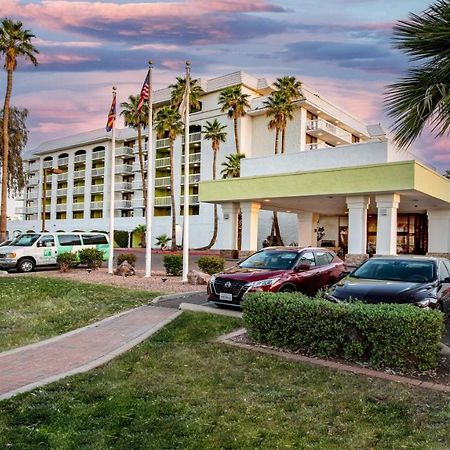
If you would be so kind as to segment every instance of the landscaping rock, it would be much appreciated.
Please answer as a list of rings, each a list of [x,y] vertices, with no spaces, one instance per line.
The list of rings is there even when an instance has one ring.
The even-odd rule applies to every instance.
[[[115,275],[126,277],[130,276],[134,276],[136,273],[134,267],[127,262],[126,260],[120,264],[114,272]]]
[[[194,285],[206,285],[210,279],[210,275],[207,274],[196,270],[192,270],[187,273],[188,282],[189,284]]]

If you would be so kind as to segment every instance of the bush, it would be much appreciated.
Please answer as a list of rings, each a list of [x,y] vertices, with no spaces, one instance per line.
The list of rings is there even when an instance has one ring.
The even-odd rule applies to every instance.
[[[332,303],[318,297],[312,299],[300,294],[283,294],[257,293],[249,296],[243,303],[243,317],[249,336],[257,342],[277,347],[324,357],[338,357],[353,361],[364,361],[375,367],[386,367],[402,370],[428,370],[436,367],[444,325],[444,315],[438,311],[425,310],[409,305],[390,304]]]
[[[182,268],[183,260],[182,255],[176,254],[168,254],[170,255],[165,255],[163,259],[163,264],[165,268],[168,275],[180,276],[182,273]]]
[[[78,255],[80,263],[88,266],[88,268],[94,269],[98,269],[101,265],[104,257],[104,253],[98,249],[92,248],[86,248],[79,251]]]
[[[78,258],[77,253],[71,252],[67,252],[63,253],[59,253],[57,257],[57,263],[58,267],[61,272],[67,272],[74,267],[78,262]]]
[[[126,261],[131,265],[134,266],[136,262],[136,257],[134,254],[130,253],[122,253],[124,254],[120,254],[117,258],[117,265],[119,265]]]
[[[129,237],[129,233],[126,231],[119,230],[115,230],[114,233],[114,240],[118,247],[121,248],[128,248]]]
[[[198,265],[200,270],[210,275],[223,271],[225,267],[225,260],[218,256],[204,256],[198,259]]]

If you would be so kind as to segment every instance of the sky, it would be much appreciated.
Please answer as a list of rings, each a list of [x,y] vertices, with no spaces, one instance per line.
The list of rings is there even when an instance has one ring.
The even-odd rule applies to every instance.
[[[240,70],[271,80],[284,75],[293,75],[325,97],[367,122],[390,124],[382,104],[384,87],[403,75],[408,66],[408,59],[392,47],[392,26],[399,20],[406,19],[410,12],[420,13],[430,5],[431,0],[328,0],[320,2],[316,0],[134,0],[86,1],[70,0],[1,0],[0,16],[22,21],[36,36],[34,44],[39,51],[39,65],[34,67],[21,61],[14,77],[12,105],[29,108],[29,148],[35,147],[43,141],[104,126],[111,99],[111,86],[117,85],[119,101],[139,92],[145,76],[148,58],[154,61],[154,88],[164,88],[184,72],[184,61],[192,60],[192,73],[195,78],[209,78]],[[436,140],[426,132],[414,147],[414,152],[440,172],[450,167],[449,139]],[[0,97],[4,95],[6,75],[0,74]]]

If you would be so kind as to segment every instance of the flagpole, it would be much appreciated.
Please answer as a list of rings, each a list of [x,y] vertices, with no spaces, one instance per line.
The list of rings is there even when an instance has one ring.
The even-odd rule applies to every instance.
[[[109,274],[113,274],[114,254],[114,215],[115,185],[115,149],[116,133],[115,116],[112,125],[112,140],[110,172],[110,194],[109,227],[109,249],[108,272]],[[113,86],[113,103],[116,97],[116,88],[117,87]]]
[[[145,277],[151,277],[152,255],[151,256],[152,240],[152,227],[153,205],[154,187],[153,164],[153,153],[152,149],[153,145],[153,128],[152,124],[153,122],[152,99],[152,69],[153,65],[151,60],[148,61],[149,67],[148,71],[149,81],[148,112],[148,132],[147,155],[147,193],[146,216],[146,243],[145,266]]]
[[[190,145],[189,136],[189,125],[190,103],[190,61],[186,61],[186,95],[185,118],[184,122],[185,126],[184,157],[184,204],[183,213],[184,217],[183,224],[183,261],[182,282],[187,282],[188,280],[187,276],[189,269],[189,149]]]

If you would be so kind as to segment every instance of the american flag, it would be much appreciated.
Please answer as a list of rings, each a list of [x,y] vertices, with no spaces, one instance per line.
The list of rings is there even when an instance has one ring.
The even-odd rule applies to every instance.
[[[106,127],[106,131],[109,132],[112,130],[116,116],[116,94],[114,91],[111,107],[108,116]]]
[[[145,101],[149,100],[150,87],[149,74],[149,70],[148,72],[141,90],[137,107],[139,113],[141,111]]]

